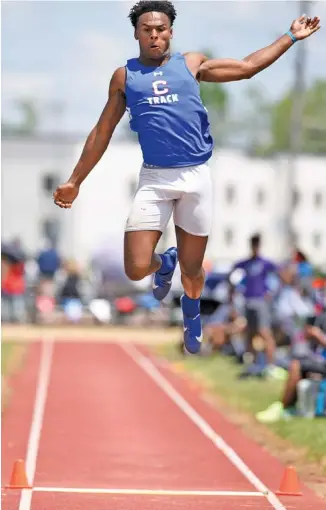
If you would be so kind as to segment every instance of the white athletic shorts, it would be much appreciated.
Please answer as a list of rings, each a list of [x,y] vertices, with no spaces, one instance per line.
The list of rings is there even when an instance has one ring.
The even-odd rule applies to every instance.
[[[198,236],[208,236],[210,231],[212,218],[212,187],[211,172],[207,163],[202,165],[178,168],[150,168],[142,165],[140,173],[138,186],[126,225],[126,231],[156,230],[164,232],[173,212],[175,225],[189,233]]]

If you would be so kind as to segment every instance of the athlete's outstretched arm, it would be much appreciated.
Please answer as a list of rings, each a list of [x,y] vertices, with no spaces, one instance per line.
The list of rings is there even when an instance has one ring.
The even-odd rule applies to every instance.
[[[320,21],[319,17],[309,18],[302,16],[294,21],[291,26],[289,32],[278,39],[272,44],[249,55],[242,60],[224,59],[209,59],[205,57],[200,65],[198,73],[198,80],[209,82],[228,82],[251,78],[255,75],[268,67],[278,59],[294,44],[295,40],[301,40],[308,37],[320,29]]]
[[[80,185],[99,161],[106,150],[116,127],[120,121],[126,109],[125,94],[124,90],[125,80],[125,68],[118,68],[114,73],[111,79],[109,90],[109,96],[106,104],[97,123],[88,136],[79,160],[75,167],[71,176],[66,183],[58,187],[54,194],[54,201],[59,207],[70,208],[78,194]]]

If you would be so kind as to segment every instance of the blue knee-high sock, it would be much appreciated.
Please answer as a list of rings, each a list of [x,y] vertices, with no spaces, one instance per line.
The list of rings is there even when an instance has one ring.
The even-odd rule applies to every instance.
[[[185,293],[182,299],[182,309],[186,316],[189,317],[193,318],[197,316],[200,312],[200,298],[194,298],[196,299],[189,298]]]

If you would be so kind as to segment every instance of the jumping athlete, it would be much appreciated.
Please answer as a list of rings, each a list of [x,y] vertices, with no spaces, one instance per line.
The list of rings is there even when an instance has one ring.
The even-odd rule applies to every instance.
[[[138,186],[127,222],[124,243],[124,261],[126,275],[132,280],[140,280],[154,272],[153,293],[158,300],[164,299],[169,291],[174,270],[179,260],[184,294],[181,301],[184,318],[184,347],[191,353],[199,352],[202,336],[200,313],[200,298],[204,282],[204,272],[202,265],[211,225],[212,209],[211,175],[207,163],[212,154],[213,142],[210,132],[207,112],[200,98],[199,82],[229,82],[250,78],[272,64],[298,40],[305,39],[320,28],[318,17],[308,18],[302,16],[293,22],[288,32],[270,45],[240,60],[228,59],[208,59],[204,54],[191,52],[183,54],[170,52],[170,48],[176,11],[171,2],[162,0],[141,0],[131,10],[129,15],[139,47],[139,57],[128,60],[126,65],[115,70],[110,83],[108,100],[96,125],[88,136],[80,158],[69,180],[58,187],[54,194],[54,201],[60,207],[69,209],[78,195],[81,184],[103,155],[106,150],[116,127],[127,109],[130,116],[130,128],[138,134],[143,157]],[[173,212],[178,248],[169,248],[164,254],[155,254],[155,248]]]

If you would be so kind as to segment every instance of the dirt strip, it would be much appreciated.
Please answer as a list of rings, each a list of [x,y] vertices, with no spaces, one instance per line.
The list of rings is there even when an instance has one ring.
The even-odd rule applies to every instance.
[[[132,339],[133,342],[148,344],[158,344],[166,342],[178,342],[180,338],[180,328],[159,328],[155,327],[144,328],[132,326],[105,327],[87,326],[46,326],[42,325],[38,326],[30,325],[3,325],[1,329],[2,341],[9,341],[26,342],[49,338],[58,341],[69,341],[88,342],[90,341],[114,343],[121,342],[128,342]]]

